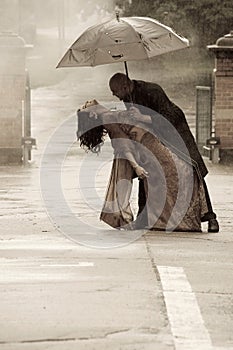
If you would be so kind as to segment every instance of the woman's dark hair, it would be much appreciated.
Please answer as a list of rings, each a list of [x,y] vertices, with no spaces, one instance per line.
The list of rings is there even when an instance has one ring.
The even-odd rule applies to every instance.
[[[85,148],[92,151],[94,153],[99,153],[104,141],[104,136],[106,135],[106,131],[103,126],[101,120],[97,118],[88,116],[91,113],[84,110],[82,111],[79,110],[77,113],[78,117],[78,127],[77,136],[80,142],[80,147]]]

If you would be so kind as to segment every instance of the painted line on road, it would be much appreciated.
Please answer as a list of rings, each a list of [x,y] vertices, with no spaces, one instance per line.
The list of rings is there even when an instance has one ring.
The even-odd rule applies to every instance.
[[[24,261],[23,262],[13,263],[0,263],[0,268],[3,267],[15,267],[20,268],[31,267],[29,268],[35,267],[33,268],[42,267],[93,267],[95,263],[91,262],[79,262],[75,264],[61,264],[63,263],[57,264],[48,264],[50,263],[44,264],[30,264],[30,262]]]
[[[92,262],[78,262],[80,263],[72,264],[40,264],[40,267],[93,267],[94,265],[94,263]]]
[[[174,340],[175,348],[177,350],[213,350],[213,348],[210,336],[205,326],[198,304],[196,297],[182,267],[157,266],[161,281],[168,316]]]
[[[43,281],[47,282],[60,281],[64,282],[79,281],[83,280],[82,268],[95,266],[93,262],[77,262],[76,264],[72,263],[58,264],[49,263],[41,264],[31,264],[27,262],[23,264],[15,264],[7,263],[0,265],[0,284],[5,283],[15,283],[24,282],[37,283]]]

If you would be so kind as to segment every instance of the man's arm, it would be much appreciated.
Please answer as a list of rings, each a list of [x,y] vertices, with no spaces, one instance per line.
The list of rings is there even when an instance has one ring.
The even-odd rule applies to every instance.
[[[118,116],[118,120],[121,124],[122,123],[128,124],[126,123],[133,124],[134,126],[135,122],[139,122],[144,123],[151,125],[152,123],[151,117],[150,115],[142,114],[138,108],[134,107],[131,107],[127,110],[119,112]]]

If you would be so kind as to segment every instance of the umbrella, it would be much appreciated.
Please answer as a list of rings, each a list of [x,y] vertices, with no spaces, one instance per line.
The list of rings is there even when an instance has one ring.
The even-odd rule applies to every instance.
[[[72,45],[65,54],[58,64],[56,68],[65,67],[71,67],[94,66],[120,62],[124,62],[127,76],[128,73],[126,61],[148,59],[169,52],[185,48],[189,46],[189,41],[177,34],[169,27],[161,23],[154,19],[146,17],[121,17],[117,14],[115,19],[112,19],[100,24],[95,25],[86,29],[83,33]]]

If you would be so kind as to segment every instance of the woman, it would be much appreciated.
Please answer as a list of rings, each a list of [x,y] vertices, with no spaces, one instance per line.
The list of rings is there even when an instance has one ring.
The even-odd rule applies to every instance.
[[[84,109],[78,112],[78,136],[81,146],[93,151],[100,151],[100,146],[104,141],[104,134],[109,134],[115,155],[104,206],[100,216],[101,220],[116,228],[130,229],[133,217],[130,205],[130,197],[133,177],[137,176],[143,180],[146,194],[146,205],[136,221],[144,221],[147,228],[156,230],[179,231],[201,231],[201,217],[207,210],[202,182],[193,171],[192,165],[180,158],[161,142],[157,136],[153,134],[149,125],[146,127],[138,121],[130,119],[128,111],[113,112],[100,105],[95,100],[85,104]]]

